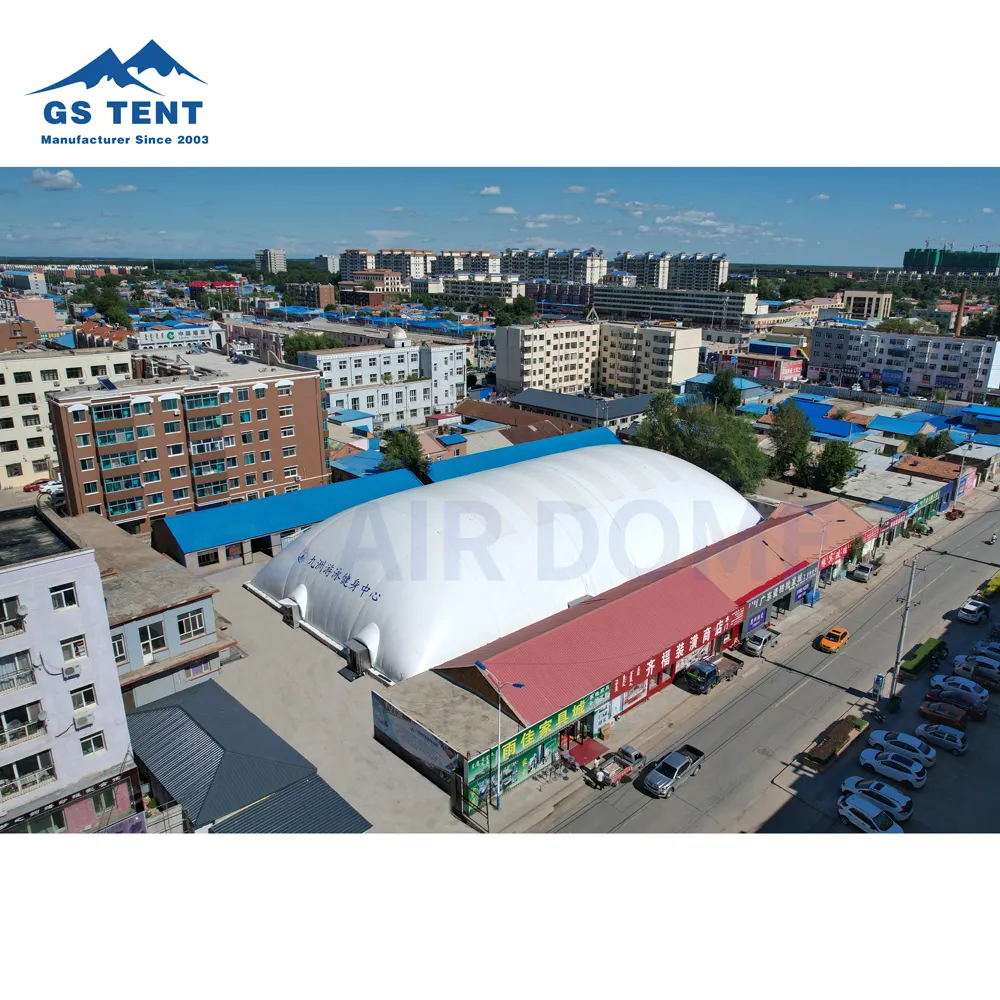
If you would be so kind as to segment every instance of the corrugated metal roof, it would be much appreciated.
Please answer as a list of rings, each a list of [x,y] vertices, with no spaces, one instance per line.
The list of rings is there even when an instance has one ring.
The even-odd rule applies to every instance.
[[[421,485],[420,481],[408,470],[401,469],[371,477],[313,487],[309,489],[243,503],[236,512],[231,504],[164,518],[164,525],[176,541],[182,552],[189,553],[249,538],[254,538],[319,522],[360,504]]]
[[[196,828],[245,807],[316,772],[316,768],[223,689],[212,679],[129,712],[127,718],[134,754],[176,801],[181,803]]]
[[[912,437],[921,432],[925,422],[911,419],[887,417],[880,415],[872,419],[868,426],[869,430]]]
[[[463,456],[432,464],[429,471],[431,482],[439,482],[474,473],[507,466],[532,459],[598,445],[622,444],[616,435],[609,429],[601,427],[566,435],[561,435],[504,448]]]
[[[372,825],[317,774],[303,779],[211,828],[211,833],[230,834],[351,834],[365,833]]]
[[[641,414],[652,398],[652,393],[616,398],[608,400],[572,395],[550,390],[536,389],[526,389],[513,398],[512,403],[549,411],[555,414],[563,412],[582,416],[609,419]]]

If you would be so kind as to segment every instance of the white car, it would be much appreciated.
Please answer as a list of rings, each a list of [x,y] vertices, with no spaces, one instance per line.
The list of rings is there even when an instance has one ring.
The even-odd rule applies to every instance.
[[[842,795],[838,801],[838,810],[842,824],[855,826],[866,833],[903,833],[902,828],[874,802],[860,795]]]
[[[921,788],[926,784],[927,770],[917,760],[894,752],[886,752],[873,749],[865,749],[860,755],[859,762],[863,770],[880,774],[885,777],[903,782],[914,788]]]
[[[957,618],[961,621],[974,624],[980,624],[989,617],[990,611],[990,606],[983,602],[974,599],[970,599],[957,611]]]
[[[977,672],[994,680],[1000,680],[1000,660],[999,660],[977,654],[968,656],[957,656],[953,662],[953,670],[956,675],[971,678]]]
[[[932,767],[936,761],[936,753],[933,748],[919,739],[906,733],[879,730],[871,733],[869,737],[869,746],[882,750],[897,753],[916,760],[925,767]]]
[[[40,488],[39,492],[46,494],[51,494],[57,492],[64,492],[64,486],[62,480],[58,481],[51,481],[47,483]]]
[[[860,391],[863,389],[862,388],[861,384],[856,382],[851,386],[851,390],[854,391]]]
[[[989,691],[969,678],[939,674],[933,676],[930,682],[930,687],[945,690],[952,690],[968,694],[979,700],[979,704],[985,706],[989,700]]]
[[[841,793],[848,795],[858,795],[871,801],[898,822],[904,821],[912,815],[912,799],[891,785],[876,779],[854,776],[845,780],[841,786]]]
[[[923,723],[917,726],[915,732],[924,740],[950,752],[956,756],[964,754],[968,747],[967,737],[965,733],[947,725]]]
[[[976,643],[973,648],[974,654],[981,654],[994,659],[1000,659],[1000,641],[994,640],[983,640]]]

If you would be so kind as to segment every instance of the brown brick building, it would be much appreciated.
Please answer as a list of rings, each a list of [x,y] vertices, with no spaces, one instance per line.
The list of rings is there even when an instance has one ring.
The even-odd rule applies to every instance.
[[[15,350],[20,346],[32,343],[38,343],[40,335],[33,321],[7,320],[0,319],[0,352],[4,351]]]
[[[152,522],[173,514],[300,490],[328,482],[324,459],[325,441],[320,372],[289,366],[266,366],[238,363],[221,354],[170,356],[149,352],[133,359],[133,377],[46,394],[70,514],[99,513],[134,533],[150,530]]]

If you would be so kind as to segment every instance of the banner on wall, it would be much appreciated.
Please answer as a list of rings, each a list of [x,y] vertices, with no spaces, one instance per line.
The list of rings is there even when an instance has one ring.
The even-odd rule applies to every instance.
[[[378,730],[413,756],[425,763],[444,771],[454,771],[460,762],[460,755],[451,747],[428,730],[401,712],[394,706],[384,700],[378,693],[373,691],[372,698],[374,724]]]

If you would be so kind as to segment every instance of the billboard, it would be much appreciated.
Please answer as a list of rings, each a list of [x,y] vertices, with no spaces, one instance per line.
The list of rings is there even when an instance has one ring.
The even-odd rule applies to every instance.
[[[428,730],[404,714],[394,706],[384,700],[377,692],[372,691],[373,718],[375,727],[387,737],[420,761],[443,771],[455,771],[461,756],[451,747]]]

